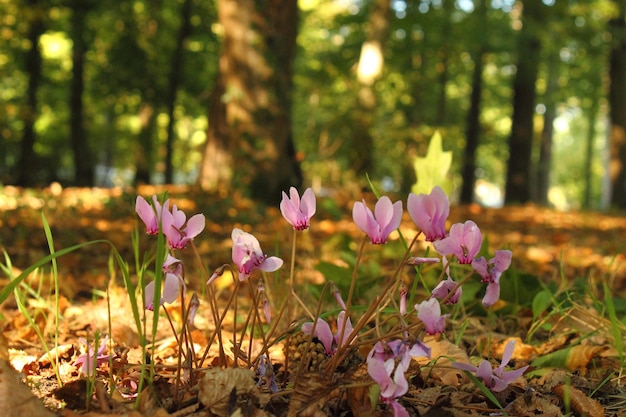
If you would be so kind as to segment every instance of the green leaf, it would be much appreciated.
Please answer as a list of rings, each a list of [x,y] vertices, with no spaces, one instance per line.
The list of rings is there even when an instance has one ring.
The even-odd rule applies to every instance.
[[[561,349],[538,357],[530,364],[534,367],[567,368],[567,364],[570,357],[572,353],[572,347]]]
[[[544,289],[544,290],[537,293],[533,299],[532,304],[533,320],[536,320],[539,316],[545,312],[552,303],[552,293],[548,289]]]
[[[430,141],[427,153],[425,157],[416,157],[414,164],[417,180],[416,184],[412,187],[412,191],[416,194],[429,194],[434,187],[439,185],[448,196],[453,188],[452,182],[448,177],[448,173],[450,169],[452,161],[452,151],[443,151],[442,138],[439,132],[435,132]]]

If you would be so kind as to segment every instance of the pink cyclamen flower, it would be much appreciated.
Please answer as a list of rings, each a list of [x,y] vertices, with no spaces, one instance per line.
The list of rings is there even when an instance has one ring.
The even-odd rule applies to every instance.
[[[412,357],[419,357],[424,356],[430,358],[431,352],[431,348],[419,340],[410,340],[396,339],[387,343],[382,341],[376,343],[368,355],[368,357],[374,357],[382,361],[385,361],[391,358],[399,361],[399,365],[405,372],[408,368]]]
[[[289,196],[284,192],[282,192],[282,199],[280,205],[280,210],[283,216],[293,227],[297,231],[301,231],[309,228],[311,217],[316,213],[316,200],[314,192],[311,188],[307,188],[302,195],[302,199],[301,200],[296,188],[291,187],[289,191]]]
[[[470,264],[473,260],[480,250],[482,243],[482,237],[481,232],[477,225],[473,221],[469,220],[464,223],[459,223],[455,224],[451,227],[449,235],[443,239],[433,242],[434,247],[437,252],[442,255],[455,255],[460,264]]]
[[[147,230],[146,229],[147,234],[156,235],[159,231],[159,222],[161,221],[162,213],[169,211],[169,200],[167,200],[161,205],[157,199],[157,195],[153,195],[152,198],[153,204],[148,203],[143,197],[139,196],[136,197],[135,211],[146,226]]]
[[[166,259],[162,265],[162,269],[164,273],[171,273],[176,275],[182,278],[183,276],[183,265],[182,261],[169,254],[168,253]]]
[[[432,190],[430,194],[418,194],[410,193],[407,202],[407,210],[410,216],[419,229],[424,233],[426,240],[431,242],[442,239],[446,236],[446,221],[450,211],[450,204],[447,195],[439,186],[435,186]]]
[[[462,287],[448,275],[447,279],[440,281],[438,285],[434,288],[432,292],[432,296],[441,300],[443,300],[454,290],[454,294],[449,297],[445,302],[445,304],[456,304],[460,298],[462,294]]]
[[[372,378],[380,387],[380,398],[382,402],[391,406],[395,417],[410,417],[407,411],[397,400],[404,395],[408,390],[408,382],[402,368],[395,366],[395,361],[393,358],[383,361],[374,357],[370,357],[367,361],[369,374]]]
[[[105,336],[101,341],[96,353],[94,355],[94,347],[90,346],[85,339],[79,337],[79,341],[86,346],[86,352],[79,356],[74,363],[75,366],[81,365],[81,373],[88,376],[94,376],[96,370],[100,365],[109,361],[110,355],[103,353],[106,351],[108,340],[108,336]]]
[[[186,287],[182,278],[181,277],[171,273],[167,273],[163,275],[161,294],[160,305],[163,305],[165,302],[170,303],[174,302],[178,297],[182,289],[185,292]],[[150,311],[154,310],[155,281],[152,281],[145,286],[144,293],[145,308]]]
[[[482,360],[478,366],[453,361],[452,365],[458,369],[473,373],[482,380],[487,388],[494,392],[500,392],[504,390],[513,382],[523,375],[523,374],[529,366],[528,365],[518,369],[510,371],[505,371],[504,369],[511,359],[515,345],[515,340],[511,340],[507,344],[504,351],[501,363],[498,367],[492,369],[490,362],[486,360]]]
[[[408,382],[405,375],[413,356],[417,357],[422,356],[430,357],[430,348],[421,342],[413,343],[403,340],[394,340],[388,343],[380,341],[376,343],[367,358],[368,372],[371,377],[380,387],[380,400],[392,408],[395,417],[409,417],[407,410],[397,400],[408,391]]]
[[[321,318],[317,318],[313,335],[315,337],[321,342],[324,347],[326,354],[330,356],[334,354],[339,347],[343,346],[346,342],[353,329],[349,316],[346,318],[345,311],[341,311],[338,315],[337,322],[337,332],[333,335],[329,324]],[[310,335],[313,328],[313,322],[306,322],[301,327],[301,331],[305,334]]]
[[[233,241],[232,256],[233,262],[237,265],[239,273],[239,280],[243,281],[248,278],[253,271],[257,269],[267,272],[273,272],[279,269],[283,264],[282,259],[274,256],[269,257],[262,252],[259,242],[252,234],[245,232],[241,229],[235,228],[232,232],[231,237]]]
[[[386,243],[388,236],[391,232],[399,227],[402,216],[402,202],[400,201],[392,204],[391,200],[386,196],[382,196],[375,205],[374,213],[366,206],[365,201],[361,202],[355,202],[353,209],[353,219],[358,228],[368,235],[372,244],[382,244]]]
[[[433,335],[443,333],[445,330],[445,318],[449,315],[441,315],[441,308],[439,302],[436,298],[430,298],[414,306],[417,312],[418,319],[423,322],[427,334]]]
[[[162,224],[163,232],[167,239],[170,248],[175,249],[184,249],[189,241],[191,241],[205,228],[205,216],[202,214],[197,214],[193,216],[186,222],[186,214],[174,204],[171,213],[168,211],[163,211],[162,218]]]
[[[477,258],[471,263],[474,270],[482,276],[482,282],[487,283],[487,287],[485,295],[482,302],[485,307],[489,307],[496,303],[500,295],[500,286],[499,281],[503,272],[507,270],[511,264],[512,254],[511,250],[497,250],[494,257],[487,262],[484,257]]]

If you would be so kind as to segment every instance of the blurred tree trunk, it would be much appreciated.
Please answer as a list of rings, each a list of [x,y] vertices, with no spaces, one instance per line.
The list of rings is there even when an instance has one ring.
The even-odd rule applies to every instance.
[[[296,157],[292,134],[291,110],[293,85],[293,63],[295,55],[298,24],[298,9],[296,0],[218,0],[218,14],[223,33],[223,38],[218,80],[214,89],[209,112],[209,129],[199,183],[204,186],[216,184],[215,176],[211,177],[213,167],[206,166],[215,162],[216,153],[229,149],[230,156],[226,161],[238,166],[233,179],[234,186],[248,189],[252,198],[273,204],[280,200],[281,192],[292,186],[300,187],[302,180],[302,173]]]
[[[548,195],[550,184],[550,176],[552,161],[552,146],[554,130],[554,123],[556,116],[556,105],[554,96],[557,91],[559,75],[558,73],[559,57],[556,53],[552,53],[548,61],[547,68],[547,84],[543,102],[545,106],[545,111],[543,119],[543,126],[540,139],[540,151],[536,174],[536,187],[534,191],[534,200],[539,204],[544,206],[548,205]]]
[[[438,73],[438,93],[436,107],[435,124],[438,126],[445,126],[447,121],[448,103],[447,88],[450,76],[449,67],[451,48],[450,34],[452,27],[451,15],[454,11],[454,2],[447,1],[443,4],[445,15],[441,29],[442,37],[442,44],[436,65],[436,70]],[[484,31],[484,28],[479,29]]]
[[[183,65],[184,45],[185,41],[191,34],[192,29],[191,22],[192,0],[185,0],[181,8],[181,22],[173,53],[171,57],[170,66],[169,82],[166,106],[168,115],[165,162],[165,183],[173,183],[173,151],[175,140],[174,128],[175,124],[175,108],[178,90],[180,84]]]
[[[204,148],[203,156],[198,179],[199,184],[203,189],[218,190],[227,190],[231,182],[233,170],[233,160],[230,155],[234,152],[230,148],[229,129],[226,114],[226,106],[222,99],[225,93],[223,78],[219,70],[209,101],[208,116],[209,121],[206,142]],[[225,61],[225,59],[220,59],[220,62]]]
[[[539,20],[542,12],[541,0],[524,1],[522,19],[523,25],[519,35],[517,58],[517,69],[513,86],[513,111],[511,132],[508,143],[509,155],[505,189],[505,204],[527,203],[531,196],[530,192],[531,186],[530,181],[531,157],[534,131],[533,126],[533,118],[535,110],[536,83],[540,58]]]
[[[71,3],[72,12],[71,19],[71,36],[73,45],[72,52],[72,73],[70,97],[70,132],[74,163],[74,184],[78,186],[92,186],[94,182],[94,167],[92,154],[84,127],[83,106],[84,80],[84,65],[87,48],[86,35],[86,19],[91,3],[84,0],[76,0]]]
[[[154,166],[154,156],[153,135],[155,122],[154,107],[150,101],[146,101],[140,106],[139,113],[140,131],[139,131],[136,150],[136,169],[134,181],[135,185],[142,184],[152,184],[152,173]]]
[[[474,67],[472,78],[472,89],[470,99],[470,107],[467,115],[466,126],[466,143],[464,154],[462,173],[462,186],[460,198],[461,203],[468,204],[474,202],[474,195],[476,176],[476,155],[480,139],[481,128],[480,125],[481,103],[483,84],[483,74],[484,62],[486,51],[487,37],[486,10],[485,0],[477,0],[475,16],[476,33],[478,44],[473,56]]]
[[[17,184],[23,186],[32,186],[41,180],[40,175],[42,171],[34,148],[36,141],[36,135],[34,127],[38,112],[38,102],[37,95],[42,76],[42,58],[39,46],[39,40],[45,29],[44,21],[46,9],[40,5],[39,0],[27,0],[24,14],[29,20],[29,25],[27,37],[30,46],[25,55],[25,68],[28,78],[28,88],[26,94],[26,102],[22,111],[23,123],[23,132],[20,158],[17,169],[18,175]]]
[[[372,122],[378,99],[374,86],[382,74],[384,63],[384,47],[389,35],[391,9],[389,0],[374,0],[369,19],[366,39],[361,48],[360,56],[357,68],[357,75],[358,89],[352,123],[353,129],[353,135],[351,139],[352,157],[352,169],[358,174],[363,175],[373,170],[374,139],[371,132]]]
[[[474,63],[474,70],[472,76],[472,90],[470,98],[470,108],[467,115],[466,138],[466,144],[464,152],[462,175],[463,180],[460,199],[461,203],[468,204],[473,202],[474,198],[474,191],[476,176],[476,154],[480,139],[480,111],[482,88],[482,77],[485,51],[481,50],[475,54]]]
[[[610,132],[610,159],[609,172],[612,186],[611,197],[611,202],[615,207],[626,208],[626,7],[623,0],[614,0],[614,4],[618,8],[619,12],[617,17],[609,21],[609,29],[612,35],[612,45],[610,54],[609,71],[610,84],[609,89],[609,100],[611,125]]]
[[[596,135],[596,124],[600,103],[598,98],[594,94],[591,98],[591,104],[587,111],[588,116],[587,119],[588,124],[585,147],[585,156],[583,172],[584,176],[584,190],[582,207],[586,209],[592,209],[592,203],[593,179],[592,167],[592,163],[594,155],[594,142]]]
[[[132,42],[144,43],[146,49],[154,48],[154,50],[141,50],[142,55],[137,57],[138,63],[137,67],[142,69],[146,72],[140,75],[138,85],[142,100],[138,110],[138,115],[140,126],[135,150],[136,168],[134,184],[151,184],[153,180],[152,176],[155,169],[155,153],[156,149],[154,131],[159,100],[162,96],[157,79],[157,75],[150,65],[151,58],[149,52],[157,53],[157,37],[160,25],[159,19],[160,7],[160,0],[148,0],[150,18],[145,22],[140,22],[132,16],[128,17],[129,30],[138,38]]]

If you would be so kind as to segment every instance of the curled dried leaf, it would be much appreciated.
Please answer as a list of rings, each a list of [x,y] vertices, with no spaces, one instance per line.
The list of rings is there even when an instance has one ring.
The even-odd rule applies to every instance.
[[[246,405],[257,409],[264,406],[267,402],[266,396],[261,394],[253,379],[254,373],[250,370],[239,368],[228,368],[224,369],[214,368],[206,371],[202,377],[199,384],[199,400],[205,406],[214,414],[221,417],[227,417],[239,407],[239,400],[245,401]],[[248,415],[245,411],[243,415]],[[251,410],[253,414],[255,410]]]
[[[605,411],[603,406],[597,401],[589,397],[582,391],[572,386],[562,384],[554,387],[552,390],[563,402],[569,402],[569,405],[574,412],[578,415],[584,415],[588,417],[601,417],[605,416]]]

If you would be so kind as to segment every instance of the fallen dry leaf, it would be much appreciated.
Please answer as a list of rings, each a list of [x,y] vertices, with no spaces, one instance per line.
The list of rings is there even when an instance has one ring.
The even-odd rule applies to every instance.
[[[335,387],[328,378],[316,373],[308,373],[299,376],[289,403],[288,413],[287,417],[324,417],[328,414],[322,410],[327,403],[329,396]]]
[[[204,372],[200,380],[198,397],[201,403],[209,409],[214,414],[221,417],[229,417],[237,408],[241,407],[244,416],[261,416],[259,409],[267,403],[266,395],[261,394],[253,379],[254,373],[248,369],[236,368],[229,368],[223,369],[217,368],[213,368]]]
[[[416,359],[419,364],[428,368],[423,373],[424,378],[433,378],[442,382],[442,384],[456,386],[459,382],[467,380],[465,374],[451,365],[452,362],[458,362],[471,363],[467,353],[456,345],[444,339],[437,339],[433,337],[428,337],[423,340],[431,349],[431,358],[421,357]]]
[[[41,401],[35,397],[29,388],[21,382],[21,376],[11,366],[5,359],[0,359],[0,410],[3,410],[3,415],[10,417],[50,417],[54,415],[46,409]]]
[[[569,401],[569,407],[578,415],[590,417],[605,417],[605,412],[604,407],[597,401],[589,397],[582,391],[572,386],[562,384],[554,387],[552,391],[559,396],[562,401],[567,404]]]

